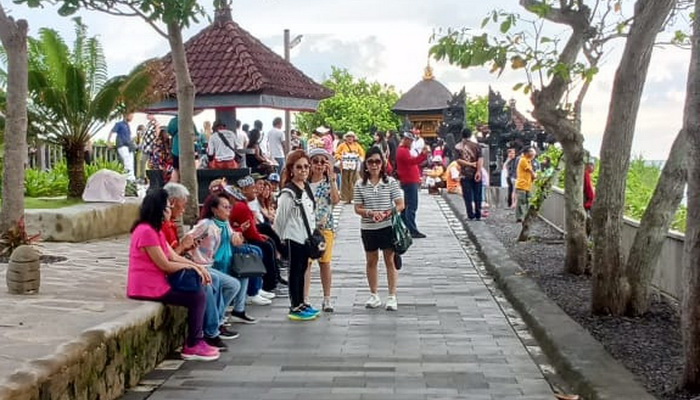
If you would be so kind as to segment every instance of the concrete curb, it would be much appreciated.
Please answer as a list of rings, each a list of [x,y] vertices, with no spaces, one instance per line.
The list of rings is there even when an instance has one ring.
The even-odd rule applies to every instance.
[[[143,375],[151,371],[176,346],[180,345],[185,327],[186,310],[165,306],[159,303],[134,301],[134,309],[117,319],[86,330],[75,339],[58,347],[55,353],[47,357],[33,360],[18,368],[15,372],[0,383],[0,400],[43,400],[88,399],[112,400],[121,396],[126,388],[137,384]]]
[[[507,250],[486,225],[481,222],[467,222],[462,197],[455,195],[451,195],[443,192],[442,197],[462,223],[467,233],[476,246],[488,270],[513,307],[520,313],[543,350],[558,372],[577,393],[589,400],[616,400],[621,399],[652,400],[656,398],[648,393],[634,375],[625,368],[606,351],[602,345],[544,294],[542,290],[534,280],[523,275],[520,266],[508,256]]]

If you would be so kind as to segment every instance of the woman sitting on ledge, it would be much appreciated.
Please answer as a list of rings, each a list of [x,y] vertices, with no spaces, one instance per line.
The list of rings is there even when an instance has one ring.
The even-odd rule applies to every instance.
[[[203,325],[206,297],[204,287],[198,291],[186,292],[172,289],[166,275],[185,269],[194,269],[201,277],[203,282],[207,285],[211,283],[211,277],[205,266],[194,263],[176,254],[168,244],[162,230],[163,222],[170,219],[172,206],[168,201],[168,194],[163,188],[148,192],[142,203],[139,218],[133,226],[130,245],[127,287],[127,296],[132,299],[156,301],[166,304],[182,306],[188,308],[188,335],[182,353],[183,360],[213,361],[219,358],[219,351],[203,342]]]

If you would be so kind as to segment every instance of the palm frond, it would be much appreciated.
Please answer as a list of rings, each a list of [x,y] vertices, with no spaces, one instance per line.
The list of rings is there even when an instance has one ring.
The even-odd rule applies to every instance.
[[[103,49],[101,44],[96,37],[92,37],[85,42],[83,49],[85,55],[84,64],[90,88],[91,95],[94,96],[108,80],[108,69]]]
[[[50,77],[54,84],[59,87],[65,87],[65,67],[70,63],[71,57],[70,51],[64,40],[60,36],[57,31],[47,28],[41,28],[40,33],[41,49],[47,71],[53,72]]]
[[[0,88],[6,91],[7,85],[7,81],[8,77],[7,70],[8,62],[7,53],[4,47],[0,46]]]

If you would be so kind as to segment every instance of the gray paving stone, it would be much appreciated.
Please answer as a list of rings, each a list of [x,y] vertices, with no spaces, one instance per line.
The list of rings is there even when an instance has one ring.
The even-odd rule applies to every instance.
[[[400,271],[398,298],[400,311],[366,310],[363,304],[369,294],[364,273],[364,257],[359,236],[359,223],[350,206],[343,206],[334,253],[334,292],[336,312],[307,323],[294,323],[286,320],[287,298],[276,299],[269,307],[250,307],[249,312],[261,321],[255,325],[234,327],[241,332],[241,338],[232,342],[230,350],[214,363],[187,363],[148,399],[184,398],[213,400],[234,399],[276,400],[281,399],[414,400],[460,399],[481,400],[508,399],[552,399],[552,392],[540,371],[518,338],[478,272],[454,235],[434,198],[421,195],[418,225],[429,238],[417,240],[404,258],[404,269]],[[314,305],[320,302],[322,289],[315,265],[311,292]],[[384,266],[380,265],[380,297],[386,298],[386,277]]]

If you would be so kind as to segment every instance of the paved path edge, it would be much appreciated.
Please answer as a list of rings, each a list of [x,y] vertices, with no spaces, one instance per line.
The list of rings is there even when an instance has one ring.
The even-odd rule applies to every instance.
[[[136,385],[143,376],[155,368],[157,364],[182,343],[182,339],[186,324],[186,310],[151,302],[134,302],[134,307],[128,312],[113,320],[85,330],[74,339],[59,346],[53,354],[29,361],[18,367],[13,374],[0,379],[0,400],[48,400],[72,398],[110,400],[119,398],[127,387]]]
[[[483,259],[485,266],[514,308],[519,312],[543,350],[558,372],[578,394],[589,400],[606,400],[623,399],[652,400],[656,398],[648,393],[634,375],[610,355],[600,343],[591,336],[589,332],[567,315],[554,301],[550,300],[534,280],[524,275],[520,265],[510,258],[506,249],[487,225],[482,222],[467,222],[462,196],[448,194],[443,191],[442,196],[461,223]]]

